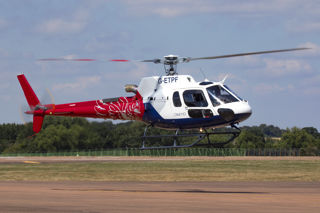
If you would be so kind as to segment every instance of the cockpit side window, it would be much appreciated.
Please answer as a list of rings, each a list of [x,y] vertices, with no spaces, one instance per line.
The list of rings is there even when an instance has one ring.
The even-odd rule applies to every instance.
[[[183,97],[185,104],[189,107],[207,107],[208,105],[208,104],[202,91],[203,90],[187,90],[183,92]]]
[[[215,97],[221,101],[221,102],[226,103],[230,103],[239,101],[238,99],[234,97],[234,96],[221,86],[220,85],[217,85],[207,88],[208,93],[210,98],[211,98],[211,96]],[[215,105],[215,103],[212,104]]]
[[[213,92],[208,88],[207,87],[207,91],[209,95],[209,97],[211,101],[213,106],[215,107],[220,105],[220,103],[216,98]]]
[[[175,107],[181,107],[182,105],[179,94],[178,90],[177,92],[176,90],[173,94],[173,103]]]

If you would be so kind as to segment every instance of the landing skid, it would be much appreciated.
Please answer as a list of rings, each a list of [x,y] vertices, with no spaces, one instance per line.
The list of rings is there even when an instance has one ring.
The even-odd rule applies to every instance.
[[[193,133],[179,134],[179,128],[174,135],[153,135],[147,136],[147,132],[150,127],[150,125],[145,128],[144,134],[142,137],[142,146],[140,149],[144,150],[151,149],[158,149],[179,148],[186,148],[196,146],[204,146],[209,147],[222,148],[224,145],[229,143],[239,136],[241,132],[241,130],[233,124],[230,126],[236,130],[230,131],[217,132],[211,131],[213,132],[209,132],[205,129],[202,130],[205,132]],[[151,139],[153,138],[173,138],[173,145],[169,146],[153,146],[149,147],[145,145],[146,143],[146,139]],[[219,142],[211,143],[210,139],[210,135],[231,135],[231,137],[225,141],[221,142]],[[177,139],[181,137],[198,137],[195,141],[189,144],[183,145],[178,145],[177,140]],[[200,142],[207,137],[208,144],[197,144]]]

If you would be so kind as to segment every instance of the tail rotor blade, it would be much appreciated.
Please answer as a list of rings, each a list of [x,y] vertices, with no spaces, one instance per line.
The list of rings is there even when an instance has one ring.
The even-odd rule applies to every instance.
[[[51,92],[47,87],[46,89],[51,99],[51,104],[55,104],[54,96],[53,96]]]
[[[54,97],[51,92],[47,87],[46,90],[50,97],[51,103],[45,106],[49,109],[55,109],[55,102]]]
[[[32,110],[31,111],[29,107],[25,105],[21,105],[19,109],[19,112],[21,120],[23,123],[23,124],[27,125],[26,124],[32,121],[32,117],[31,114],[27,114],[26,112],[31,112]]]
[[[109,61],[114,62],[130,62],[130,60],[122,59],[112,59]]]
[[[40,100],[41,104],[54,104],[55,102],[54,98],[51,92],[47,87],[45,90],[45,92],[43,96],[42,96]]]
[[[43,95],[41,96],[40,101],[41,104],[39,105],[41,106],[46,110],[50,109],[54,109],[55,107],[55,102],[54,97],[51,92],[47,87]]]
[[[26,120],[24,118],[24,113],[22,107],[23,106],[20,106],[19,111],[20,116],[21,120],[23,123],[24,124],[26,124]]]

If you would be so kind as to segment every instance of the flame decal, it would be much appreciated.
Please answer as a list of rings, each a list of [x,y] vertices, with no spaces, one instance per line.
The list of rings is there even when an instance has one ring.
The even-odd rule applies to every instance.
[[[111,102],[105,103],[101,100],[97,100],[94,108],[98,116],[105,117],[103,118],[108,118],[126,120],[142,120],[142,118],[144,111],[144,106],[142,102],[142,100],[139,100],[134,97],[121,97],[115,102]]]

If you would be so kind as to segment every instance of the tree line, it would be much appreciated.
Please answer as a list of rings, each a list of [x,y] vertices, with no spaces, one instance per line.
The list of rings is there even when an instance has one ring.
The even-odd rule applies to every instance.
[[[66,151],[91,150],[122,148],[139,148],[141,145],[141,137],[144,133],[145,125],[141,122],[128,122],[115,124],[110,121],[98,122],[90,122],[83,118],[51,117],[47,117],[44,122],[42,131],[33,137],[32,123],[22,124],[4,124],[0,125],[0,153],[40,153]],[[284,129],[271,125],[262,124],[258,126],[247,126],[241,127],[241,134],[231,143],[224,145],[225,148],[264,149],[302,149],[304,153],[311,155],[319,153],[320,147],[320,134],[316,128],[312,127]],[[171,145],[174,138],[167,138],[163,139],[153,139],[146,143],[152,143],[153,146],[166,145]],[[155,128],[151,128],[147,135],[172,134],[175,132]],[[226,136],[220,135],[215,135],[210,138],[213,143],[226,140]],[[191,143],[196,138],[183,138],[178,143]]]

